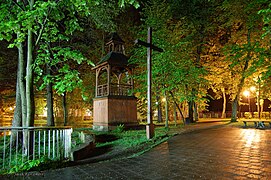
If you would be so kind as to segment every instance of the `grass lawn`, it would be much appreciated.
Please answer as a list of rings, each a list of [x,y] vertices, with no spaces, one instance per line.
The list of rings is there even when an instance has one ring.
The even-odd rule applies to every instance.
[[[177,127],[173,127],[169,129],[167,129],[163,127],[159,127],[155,128],[155,136],[151,139],[147,139],[146,134],[146,130],[128,130],[126,131],[122,129],[124,128],[119,127],[116,129],[112,131],[108,132],[96,132],[91,129],[75,129],[74,132],[78,132],[82,131],[88,134],[93,134],[96,138],[95,137],[96,140],[95,145],[96,143],[96,148],[110,147],[110,151],[106,152],[106,156],[110,156],[110,155],[115,158],[134,156],[142,153],[167,140],[171,137],[176,134],[175,132],[171,131],[171,129],[182,128],[179,126]]]

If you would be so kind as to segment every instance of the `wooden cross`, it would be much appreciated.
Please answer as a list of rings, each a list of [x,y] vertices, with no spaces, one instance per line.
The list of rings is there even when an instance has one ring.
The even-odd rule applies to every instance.
[[[152,96],[152,92],[151,88],[152,80],[152,71],[151,67],[152,67],[151,61],[152,55],[152,50],[155,50],[159,52],[163,52],[163,49],[160,48],[152,44],[152,29],[150,26],[148,29],[148,37],[147,42],[142,41],[138,39],[136,41],[135,39],[135,44],[138,44],[147,47],[147,88],[148,86],[147,95],[148,107],[147,116],[147,120],[146,131],[147,139],[152,139],[150,138],[154,137],[154,126],[152,118],[152,102],[151,104]]]

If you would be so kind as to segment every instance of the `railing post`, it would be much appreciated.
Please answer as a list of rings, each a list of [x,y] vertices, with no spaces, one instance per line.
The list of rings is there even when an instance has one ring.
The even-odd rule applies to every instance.
[[[65,129],[65,135],[64,137],[65,141],[64,145],[65,143],[65,150],[64,155],[65,153],[64,157],[67,158],[71,158],[71,137],[72,129]]]
[[[43,153],[44,157],[46,153],[46,131],[44,129],[43,137],[44,135],[43,142],[43,151],[44,149]]]
[[[6,132],[4,129],[4,143],[3,156],[3,168],[5,168],[5,154],[6,146],[5,148],[6,144]]]
[[[55,130],[53,130],[53,158],[55,158]]]
[[[10,149],[9,162],[9,166],[11,166],[11,162],[12,156],[11,158],[12,150],[12,137],[14,136],[10,136]]]
[[[50,128],[48,131],[48,158],[50,158],[50,148],[51,150],[50,145],[50,138],[51,140],[50,135]]]
[[[18,157],[18,147],[19,141],[18,143],[19,139],[19,136],[18,138],[19,134],[18,132],[20,131],[18,129],[16,132],[16,153],[15,160],[16,158],[15,162],[16,160],[16,166],[18,161],[17,159]]]
[[[67,158],[71,158],[72,156],[71,152],[72,148],[71,150],[72,141],[71,136],[72,132],[72,128],[70,128],[69,131],[69,147],[68,151],[69,153],[69,157]]]
[[[27,130],[27,140],[28,138],[27,143],[27,156],[29,157],[27,157],[29,161],[30,157],[30,132],[28,128]]]
[[[57,158],[61,157],[60,156],[59,149],[59,130],[58,129],[56,130],[57,132],[56,136],[57,140]]]
[[[0,141],[2,148],[0,153],[2,157],[0,164],[1,165],[0,169],[4,170],[4,169],[13,167],[15,165],[19,165],[24,163],[25,159],[30,160],[43,157],[53,158],[71,158],[71,140],[72,128],[63,127],[59,128],[33,127],[0,127],[0,132],[2,137]],[[23,141],[20,141],[20,138],[22,138]],[[43,130],[43,135],[41,134]],[[21,153],[21,155],[17,154]],[[22,137],[19,136],[23,135]]]
[[[41,131],[41,129],[38,133],[38,147],[39,145],[38,150],[39,157],[40,159],[41,151],[41,142],[40,144],[41,138],[41,133],[40,135]]]
[[[35,160],[35,139],[36,141],[35,136],[35,129],[33,129],[33,132],[31,134],[33,133],[33,151],[32,156],[33,154],[33,160]]]

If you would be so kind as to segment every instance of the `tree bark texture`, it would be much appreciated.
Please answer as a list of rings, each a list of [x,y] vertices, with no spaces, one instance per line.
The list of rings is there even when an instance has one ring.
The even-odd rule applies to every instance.
[[[26,114],[26,120],[25,124],[27,128],[28,127],[31,126],[31,122],[32,106],[32,98],[31,86],[33,86],[33,82],[32,65],[32,54],[28,51],[33,51],[29,49],[28,50],[27,66],[26,77],[26,107],[27,105]],[[29,42],[31,41],[29,40],[33,38],[29,38],[28,43],[32,44]],[[29,48],[30,46],[32,50],[32,48],[31,45],[28,45]],[[30,32],[29,34],[31,34]]]
[[[168,119],[169,121],[168,114],[168,99],[166,91],[164,92],[165,100],[165,127],[168,128]]]
[[[173,112],[174,114],[173,113],[174,121],[174,125],[177,126],[177,118],[176,105],[174,103],[173,107],[174,107]]]
[[[55,126],[54,120],[53,107],[53,93],[52,84],[51,82],[47,84],[47,126]],[[47,63],[46,68],[47,75],[51,75],[51,71],[49,66]]]
[[[66,94],[67,94],[65,91],[62,97],[62,103],[63,111],[64,125],[65,127],[68,123],[68,112],[66,98]]]
[[[194,120],[197,121],[198,121],[198,110],[196,102],[194,102]]]
[[[14,114],[12,122],[12,127],[21,127],[22,125],[22,108],[20,92],[19,87],[19,73],[17,73],[17,77],[16,90],[16,106],[14,112]],[[16,137],[18,134],[21,137],[21,133],[19,134],[16,130],[11,132],[12,146],[13,148],[16,144]],[[19,68],[18,66],[18,71],[16,72],[19,72]],[[18,138],[18,139],[22,139],[20,138]]]
[[[157,87],[156,100],[158,102],[157,106],[158,118],[158,122],[162,122],[162,115],[161,102],[160,97],[159,90]]]
[[[222,89],[223,103],[223,108],[221,118],[226,118],[226,112],[225,114],[226,110],[226,95],[225,90],[223,87]]]
[[[18,63],[17,76],[16,95],[16,107],[14,112],[14,116],[12,124],[13,127],[20,126],[26,127],[26,120],[27,112],[26,110],[27,106],[26,102],[25,83],[25,74],[26,66],[25,68],[24,49],[23,44],[24,43],[20,42],[17,47],[18,51]],[[27,153],[27,149],[24,147],[27,147],[28,139],[27,133],[25,132],[24,131],[22,137],[23,135],[22,143],[24,148],[23,149],[23,153],[25,154]],[[20,37],[20,33],[17,33],[17,37],[19,38]],[[22,2],[20,1],[22,0],[17,0],[18,3]],[[15,132],[11,133],[14,135],[16,135],[14,133],[18,134]],[[15,141],[15,137],[13,142],[14,143]]]
[[[33,112],[33,72],[32,65],[33,67],[33,33],[31,29],[28,29],[27,44],[27,57],[26,82],[26,99],[27,111],[26,122],[26,126],[29,127],[34,125]],[[34,9],[33,8],[34,0],[30,0],[29,4],[30,6],[30,10]]]
[[[196,98],[197,90],[196,88],[192,88],[192,98],[188,103],[188,118],[192,124],[194,122],[195,118],[194,113],[195,115],[195,101],[194,99]]]
[[[22,126],[25,127],[26,125],[26,114],[27,114],[26,110],[27,104],[26,106],[26,101],[25,84],[25,69],[24,52],[22,43],[20,43],[18,47],[18,72],[17,76],[18,80],[18,88],[15,90],[20,92],[19,93],[21,100],[21,106],[22,118],[21,116]],[[16,103],[16,107],[18,106]],[[19,35],[20,34],[16,35],[19,36]],[[16,93],[17,95],[17,92]]]
[[[233,101],[232,104],[232,113],[231,122],[237,122],[237,112],[239,95],[237,95]]]
[[[183,124],[185,124],[185,121],[182,111],[179,106],[175,99],[174,95],[172,91],[169,91],[170,95],[171,95],[174,102],[179,111],[180,114],[182,118]]]
[[[14,112],[14,114],[12,122],[12,127],[21,127],[22,123],[22,113],[21,98],[19,88],[19,84],[18,82],[19,80],[17,76],[16,92],[16,106]]]
[[[195,122],[194,121],[194,115],[193,117],[194,113],[193,109],[194,105],[194,101],[192,100],[190,101],[188,101],[188,117],[191,123]]]

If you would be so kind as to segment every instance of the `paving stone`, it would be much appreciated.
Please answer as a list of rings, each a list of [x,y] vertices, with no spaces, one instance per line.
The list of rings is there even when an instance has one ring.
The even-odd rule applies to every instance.
[[[261,175],[249,174],[248,173],[247,178],[252,179],[262,179],[262,176]]]
[[[271,179],[271,152],[270,154],[271,145],[270,141],[271,135],[271,129],[261,130],[252,128],[248,129],[236,128],[227,126],[223,126],[205,129],[201,129],[206,124],[200,124],[193,126],[200,129],[172,137],[172,138],[144,154],[137,157],[127,159],[107,161],[74,166],[60,169],[45,171],[37,173],[34,172],[8,179],[66,179],[144,179],[183,179],[232,179]]]

